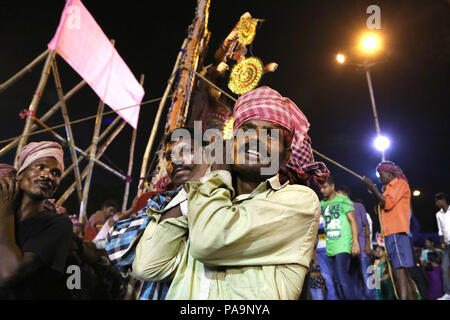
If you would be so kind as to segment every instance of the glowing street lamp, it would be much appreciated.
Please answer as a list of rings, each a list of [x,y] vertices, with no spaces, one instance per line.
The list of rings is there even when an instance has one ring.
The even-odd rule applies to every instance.
[[[346,59],[344,55],[342,54],[338,54],[336,57],[337,62],[341,64],[343,64],[344,63]]]
[[[415,197],[419,197],[421,194],[420,190],[414,190],[413,193],[414,198]]]
[[[359,47],[360,51],[365,54],[372,54],[376,52],[380,49],[381,45],[381,38],[377,35],[373,33],[367,33],[362,36],[360,40]]]
[[[390,141],[387,137],[380,135],[375,138],[374,143],[375,148],[380,151],[383,152],[388,149],[390,145]]]

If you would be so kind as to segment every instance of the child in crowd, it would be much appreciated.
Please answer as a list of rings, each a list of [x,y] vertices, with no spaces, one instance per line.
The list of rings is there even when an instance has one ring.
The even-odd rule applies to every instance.
[[[321,274],[319,265],[317,259],[312,259],[311,263],[310,272],[310,293],[311,291],[312,300],[324,300],[324,280]]]
[[[387,262],[386,257],[385,250],[383,246],[377,246],[375,253],[375,263],[377,280],[376,283],[377,284],[376,291],[376,300],[395,300],[394,290],[392,282],[389,275]]]
[[[441,261],[440,257],[438,253],[433,251],[429,251],[427,255],[427,263],[425,267],[425,273],[428,281],[429,287],[429,300],[435,300],[443,295],[443,291],[441,271]]]

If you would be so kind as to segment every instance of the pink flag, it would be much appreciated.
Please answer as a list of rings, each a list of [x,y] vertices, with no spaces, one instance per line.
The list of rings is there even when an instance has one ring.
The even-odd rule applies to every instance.
[[[55,50],[90,86],[96,93],[102,101],[114,110],[135,129],[137,128],[140,104],[144,95],[144,90],[97,23],[81,2],[77,0],[67,0],[56,34],[48,45],[49,50]],[[136,105],[136,107],[126,108]]]

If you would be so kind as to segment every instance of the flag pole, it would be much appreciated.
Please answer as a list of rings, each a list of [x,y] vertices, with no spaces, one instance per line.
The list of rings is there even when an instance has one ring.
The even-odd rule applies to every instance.
[[[102,116],[104,108],[104,102],[100,99],[96,118],[95,123],[93,136],[91,146],[92,146],[89,155],[89,162],[87,166],[88,171],[83,191],[83,195],[80,207],[79,221],[84,224],[86,220],[86,212],[90,186],[94,165],[95,156],[97,151],[98,138],[100,133]],[[114,38],[111,41],[113,48],[115,44]]]
[[[61,81],[56,61],[56,59],[53,59],[52,64],[53,77],[55,82],[56,89],[61,103],[61,109],[65,125],[67,139],[67,143],[70,149],[71,153],[72,162],[74,165],[74,173],[76,184],[77,193],[80,203],[82,199],[82,185],[76,151],[75,148],[75,143],[68,113],[67,108],[66,102],[64,99],[64,93],[63,93]]]
[[[122,206],[122,211],[125,211],[126,209],[127,204],[129,195],[130,183],[131,183],[130,179],[132,175],[133,162],[135,146],[136,139],[137,133],[137,128],[133,129],[131,142],[130,149],[130,154],[128,167],[126,184],[125,185],[125,189]],[[142,87],[144,83],[144,74],[141,74],[140,83]],[[139,180],[138,183],[139,185]]]

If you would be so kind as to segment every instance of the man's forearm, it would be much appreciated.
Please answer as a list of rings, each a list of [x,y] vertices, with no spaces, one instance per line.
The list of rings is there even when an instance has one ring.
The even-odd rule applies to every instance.
[[[0,282],[4,282],[14,275],[20,267],[22,259],[22,254],[15,242],[14,225],[14,215],[7,215],[1,214],[0,219]]]

